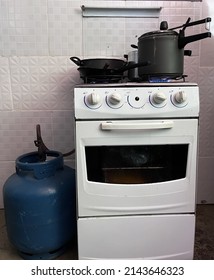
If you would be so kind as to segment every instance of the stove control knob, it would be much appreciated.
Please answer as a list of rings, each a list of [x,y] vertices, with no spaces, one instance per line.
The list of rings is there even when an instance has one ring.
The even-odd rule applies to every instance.
[[[87,103],[90,105],[98,105],[100,102],[100,98],[99,94],[95,93],[92,93],[88,95],[87,98]]]
[[[114,93],[110,95],[108,99],[108,102],[113,105],[118,105],[121,101],[122,100],[121,95],[117,93]]]
[[[102,105],[102,101],[100,95],[98,93],[94,92],[93,92],[89,94],[84,97],[84,101],[87,107],[88,107],[92,109],[97,109]]]
[[[180,107],[181,108],[186,106],[188,102],[187,100],[187,96],[185,92],[181,90],[179,91],[178,92],[173,95],[175,96],[171,96],[171,100],[173,104],[177,107]]]
[[[174,96],[174,101],[179,104],[183,104],[186,103],[187,99],[187,96],[185,92],[184,91],[181,91],[177,92]]]
[[[120,94],[115,92],[116,93],[113,93],[107,96],[106,98],[106,102],[108,106],[115,109],[120,108],[123,104],[124,103],[123,98]]]
[[[167,98],[164,93],[160,92],[159,93],[155,93],[152,97],[152,99],[153,103],[157,104],[161,104],[165,102]]]

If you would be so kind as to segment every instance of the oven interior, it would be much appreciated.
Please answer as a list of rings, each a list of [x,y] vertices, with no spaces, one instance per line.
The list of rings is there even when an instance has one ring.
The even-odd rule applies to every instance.
[[[168,144],[164,145],[156,145],[114,146],[86,146],[85,149],[86,161],[87,177],[88,181],[117,184],[139,184],[163,182],[181,179],[186,177],[186,173],[188,153],[189,144]]]

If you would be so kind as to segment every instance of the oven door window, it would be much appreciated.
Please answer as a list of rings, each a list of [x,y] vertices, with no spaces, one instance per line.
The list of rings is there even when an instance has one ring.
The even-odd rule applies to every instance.
[[[133,146],[91,146],[85,147],[87,174],[88,181],[100,182],[100,183],[123,184],[141,184],[163,182],[181,179],[186,177],[186,173],[188,153],[188,144],[174,144],[172,145],[155,145]]]

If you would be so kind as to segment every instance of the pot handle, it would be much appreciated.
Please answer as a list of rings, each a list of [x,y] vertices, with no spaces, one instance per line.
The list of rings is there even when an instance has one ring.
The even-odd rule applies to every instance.
[[[192,55],[192,51],[190,50],[184,50],[184,56],[191,56]]]
[[[170,30],[174,30],[179,28],[183,28],[184,31],[186,28],[186,27],[193,26],[206,23],[211,22],[212,19],[209,17],[196,21],[190,22],[191,17],[190,19],[189,17],[184,25],[183,23],[183,25],[168,29]]]
[[[203,24],[209,22],[211,22],[212,19],[209,17],[196,21],[190,22],[186,24],[185,23],[185,27],[194,26],[199,24]]]
[[[82,65],[82,61],[77,57],[70,57],[70,60],[76,64],[77,66],[81,66]]]
[[[134,44],[131,44],[131,47],[135,49],[138,49],[138,46]]]
[[[111,74],[123,73],[124,72],[128,70],[134,69],[136,68],[150,65],[152,63],[149,61],[143,61],[145,62],[138,63],[134,63],[128,62],[126,65],[119,69],[113,69],[111,70]]]
[[[195,35],[185,37],[181,36],[179,36],[178,43],[178,48],[181,49],[183,48],[189,43],[203,39],[210,37],[211,37],[211,32],[206,32],[204,33],[203,33]]]

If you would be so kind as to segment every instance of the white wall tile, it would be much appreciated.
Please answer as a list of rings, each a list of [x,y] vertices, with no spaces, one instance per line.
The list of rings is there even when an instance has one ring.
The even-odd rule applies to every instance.
[[[184,59],[184,74],[188,76],[186,80],[190,82],[196,82],[198,81],[199,61],[199,57],[197,56],[185,56]]]
[[[11,89],[10,76],[10,72],[9,67],[8,58],[2,57],[0,57],[0,98],[0,111],[8,111],[12,110],[12,100]]]
[[[43,139],[47,146],[53,147],[52,132],[52,125],[51,112],[38,112],[34,111],[22,112],[14,112],[0,112],[0,156],[0,161],[13,161],[20,155],[24,153],[32,151],[37,149],[34,144],[34,140],[36,140],[36,125],[39,124],[41,125]]]
[[[68,57],[12,57],[8,60],[10,61],[11,75],[11,84],[14,108],[16,110],[70,110],[73,106],[73,98],[72,93],[74,85],[80,83],[79,73],[77,69],[69,59]]]
[[[74,139],[74,113],[71,111],[53,111],[52,114],[53,132],[54,150],[57,150],[63,153],[67,153],[74,149],[75,148]]]
[[[5,56],[22,55],[48,55],[48,31],[47,4],[47,0],[40,1],[28,0],[15,0],[17,1],[9,0],[1,0],[0,19],[0,42],[1,40],[0,49],[0,54]]]
[[[198,83],[199,81],[200,95],[200,146],[199,152],[201,157],[214,157],[214,127],[213,123],[214,115],[214,96],[213,92],[214,80],[214,68],[199,68],[199,78]]]
[[[49,45],[50,55],[54,56],[58,55],[65,56],[63,55],[74,56],[80,56],[82,53],[82,16],[80,6],[80,1],[68,1],[54,0],[56,1],[48,0],[48,16],[49,38]]]
[[[15,161],[0,161],[0,209],[4,208],[3,201],[3,188],[4,184],[9,177],[13,174],[15,173]]]
[[[213,1],[211,0],[207,0],[203,2],[202,9],[202,15],[205,19],[205,17],[210,17],[212,18],[212,22],[210,24],[210,30],[212,33],[212,38],[208,40],[204,40],[201,45],[200,60],[200,66],[203,67],[214,67],[214,51],[213,53],[214,45],[214,40],[213,36],[214,32],[214,24],[213,20],[214,12],[214,8]]]
[[[100,57],[98,56],[107,57],[123,57],[125,50],[124,40],[125,28],[125,19],[119,19],[111,18],[107,19],[101,18],[83,18],[83,56],[89,56]]]

